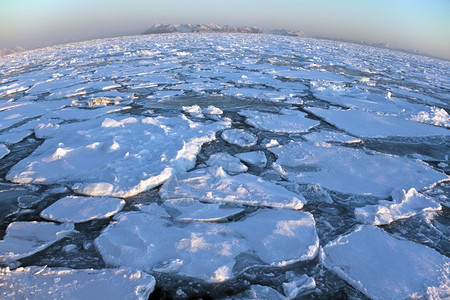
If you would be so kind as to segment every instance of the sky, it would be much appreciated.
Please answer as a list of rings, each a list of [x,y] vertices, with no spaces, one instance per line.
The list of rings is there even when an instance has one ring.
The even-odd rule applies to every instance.
[[[308,36],[333,38],[387,44],[393,47],[419,51],[423,53],[450,59],[450,0],[276,0],[156,0],[151,1],[137,0],[0,0],[0,48],[13,48],[20,46],[30,49],[50,45],[97,38],[139,34],[155,23],[171,24],[188,23],[200,24],[215,23],[220,25],[255,26],[265,29],[286,29],[302,31]]]

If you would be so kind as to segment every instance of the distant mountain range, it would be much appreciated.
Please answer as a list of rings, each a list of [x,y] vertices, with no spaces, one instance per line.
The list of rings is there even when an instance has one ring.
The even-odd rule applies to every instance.
[[[263,30],[257,27],[236,27],[228,25],[208,24],[155,24],[142,34],[150,34],[173,33],[263,33],[279,35],[296,36],[305,36],[302,32],[297,31],[293,31],[281,29],[273,30]]]

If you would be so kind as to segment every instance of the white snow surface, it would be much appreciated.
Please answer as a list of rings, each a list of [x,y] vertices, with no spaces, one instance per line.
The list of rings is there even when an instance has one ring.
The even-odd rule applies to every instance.
[[[232,270],[235,263],[235,258],[238,254],[250,251],[256,254],[267,264],[278,266],[284,266],[299,261],[312,259],[317,255],[319,243],[315,228],[315,221],[310,213],[298,211],[268,210],[257,212],[241,221],[219,224],[200,222],[191,222],[185,226],[179,227],[166,220],[145,213],[133,212],[123,213],[116,216],[116,222],[107,227],[95,241],[95,245],[107,264],[115,266],[131,267],[148,271],[155,270],[189,276],[212,282],[228,280],[235,275]],[[255,233],[254,226],[259,227]]]
[[[59,225],[54,223],[42,222],[37,222],[13,222],[8,225],[4,238],[0,242],[0,262],[6,263],[32,255],[48,247],[56,242],[72,233],[74,229],[74,225],[71,223],[64,223]]]
[[[338,146],[297,142],[292,142],[281,147],[269,149],[278,157],[273,167],[279,174],[290,181],[305,184],[318,184],[325,188],[337,191],[342,193],[371,195],[381,198],[387,198],[395,188],[409,189],[414,188],[418,190],[431,186],[443,180],[450,178],[445,174],[437,171],[421,161],[391,155],[377,154],[367,154],[362,150]]]
[[[227,173],[232,174],[236,174],[246,172],[248,169],[248,167],[241,163],[239,159],[229,154],[222,152],[218,152],[220,153],[216,153],[212,154],[206,162],[207,165],[211,167],[222,167]]]
[[[348,110],[327,110],[319,108],[307,108],[306,110],[322,118],[326,121],[347,132],[358,137],[375,138],[394,136],[405,137],[438,136],[445,136],[450,135],[450,130],[401,118],[383,115],[376,113],[350,109]]]
[[[367,206],[355,209],[355,215],[357,220],[363,223],[377,225],[385,225],[400,219],[404,219],[425,211],[434,211],[442,209],[441,205],[430,197],[428,197],[418,192],[412,187],[409,191],[402,190],[394,190],[391,195],[393,201],[381,200],[375,205],[367,205]]]
[[[251,174],[240,174],[233,176],[227,175],[220,166],[219,168],[206,168],[180,174],[176,175],[163,184],[160,190],[160,194],[161,198],[166,200],[171,199],[190,198],[206,202],[217,202],[264,207],[282,208],[298,210],[302,208],[306,201],[301,195],[293,193],[274,183],[262,180],[261,178]]]
[[[430,248],[410,241],[397,239],[379,228],[366,225],[357,227],[355,231],[327,244],[322,250],[321,259],[323,265],[334,272],[370,298],[375,299],[399,299],[414,298],[445,299],[450,296],[449,277],[450,259]]]
[[[249,147],[255,145],[257,142],[257,137],[254,135],[241,129],[230,129],[228,130],[224,130],[221,135],[222,139],[231,144],[237,145],[241,147]]]
[[[11,271],[7,268],[0,269],[0,297],[3,299],[118,299],[133,299],[146,300],[154,290],[155,285],[155,281],[154,277],[139,270],[125,269],[79,269],[55,268],[36,266],[32,266],[24,268],[19,268]]]
[[[64,182],[73,183],[74,190],[81,194],[95,196],[129,197],[150,189],[162,183],[175,173],[186,170],[193,167],[198,153],[203,143],[214,140],[216,131],[227,127],[227,123],[219,122],[199,124],[188,120],[184,117],[122,117],[110,115],[110,117],[95,119],[89,121],[59,125],[50,124],[37,130],[36,135],[46,139],[44,143],[29,156],[11,168],[7,176],[8,180],[18,183],[43,183],[47,184]]]
[[[243,110],[239,112],[240,115],[246,117],[246,123],[259,129],[269,131],[275,132],[290,133],[301,133],[306,132],[310,129],[320,124],[320,122],[318,121],[306,118],[306,113],[294,110],[282,109],[279,114],[262,112],[253,110]]]
[[[79,223],[89,221],[95,219],[109,218],[121,210],[125,204],[124,199],[100,197],[67,196],[57,201],[45,209],[40,214],[41,217],[48,220],[60,222],[66,222]]]

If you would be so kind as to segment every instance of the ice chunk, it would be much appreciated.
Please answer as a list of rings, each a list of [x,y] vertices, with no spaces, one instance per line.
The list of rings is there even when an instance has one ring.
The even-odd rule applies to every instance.
[[[289,299],[295,299],[300,296],[303,296],[307,294],[312,292],[315,289],[316,285],[315,279],[307,276],[307,275],[303,275],[297,278],[296,278],[292,281],[284,283],[282,285],[284,293],[288,298]]]
[[[164,218],[171,218],[171,217],[164,208],[160,206],[156,203],[151,203],[147,205],[141,204],[136,205],[137,208],[142,212],[148,213],[148,214]]]
[[[241,208],[229,207],[224,206],[217,203],[202,203],[198,201],[192,199],[186,198],[181,199],[176,199],[168,200],[164,201],[163,206],[176,211],[176,216],[174,213],[174,219],[184,221],[206,221],[211,222],[223,221],[245,211]]]
[[[221,152],[212,154],[206,162],[207,165],[211,167],[221,167],[227,172],[230,174],[235,174],[245,172],[248,170],[248,167],[241,163],[238,158],[232,156],[226,153]]]
[[[252,285],[249,290],[241,294],[242,298],[237,298],[239,299],[270,300],[286,300],[288,299],[276,290],[272,288],[267,286],[257,285]],[[231,298],[234,299],[236,298]]]
[[[241,153],[234,155],[242,161],[248,164],[256,166],[261,168],[266,166],[267,162],[267,159],[263,151],[254,151],[252,152]]]
[[[329,110],[318,108],[308,108],[307,110],[339,128],[346,131],[351,134],[359,137],[372,138],[376,138],[394,136],[408,137],[450,135],[450,131],[446,129],[413,121],[395,117],[387,116],[375,113],[356,110]]]
[[[257,128],[264,130],[276,132],[291,133],[301,133],[306,132],[310,129],[320,124],[320,122],[318,121],[306,118],[306,113],[301,112],[293,110],[283,109],[280,114],[265,113],[253,110],[244,110],[238,113],[246,118],[246,123]]]
[[[233,276],[231,271],[234,264],[234,257],[240,253],[248,249],[248,244],[235,236],[229,228],[223,225],[211,223],[193,222],[184,227],[177,227],[170,222],[145,213],[130,212],[117,215],[117,222],[107,227],[95,241],[95,245],[107,264],[115,266],[124,266],[142,269],[149,272],[155,267],[160,270],[169,270],[185,276],[192,276],[207,281],[225,281]],[[159,267],[169,261],[169,265],[177,268]]]
[[[315,132],[309,133],[305,135],[302,137],[309,141],[314,143],[333,142],[347,143],[348,144],[358,143],[363,142],[359,139],[343,133],[342,132],[328,131],[321,130]]]
[[[198,200],[208,202],[218,202],[271,207],[278,208],[301,209],[306,202],[303,196],[293,193],[280,186],[270,182],[265,181],[255,175],[249,174],[240,174],[233,176],[228,175],[220,168],[211,168],[199,169],[191,172],[178,174],[166,182],[160,190],[160,195],[162,199],[192,198]]]
[[[1,144],[0,145],[0,159],[1,159],[10,153],[10,150],[5,146],[7,145]]]
[[[247,240],[258,257],[268,264],[275,266],[285,266],[300,261],[312,260],[318,254],[319,246],[319,240],[316,232],[315,221],[312,215],[308,212],[279,210],[274,209],[272,210],[262,210],[247,218],[241,221],[229,224]]]
[[[219,108],[212,105],[209,105],[205,110],[204,108],[204,113],[212,115],[219,115],[223,114],[223,111]]]
[[[40,215],[42,218],[54,221],[78,223],[84,222],[95,219],[109,218],[121,210],[125,204],[124,200],[116,198],[83,197],[81,196],[69,196],[61,199],[51,205],[42,211]]]
[[[31,267],[21,268],[11,271],[7,267],[0,270],[0,288],[0,297],[3,299],[135,299],[146,300],[154,290],[155,285],[155,281],[154,277],[141,271],[129,269],[79,269],[55,268],[32,266]]]
[[[394,190],[391,195],[393,201],[380,200],[377,205],[368,205],[364,207],[355,209],[355,215],[357,220],[366,224],[381,225],[388,224],[399,219],[404,219],[424,211],[437,210],[441,210],[442,208],[440,204],[431,198],[419,193],[412,187],[409,191],[401,190]]]
[[[369,155],[362,150],[325,144],[324,146],[308,143],[293,142],[277,148],[269,148],[278,158],[273,168],[282,176],[290,181],[305,184],[318,184],[325,188],[343,193],[372,195],[381,198],[387,198],[395,188],[409,189],[413,187],[419,190],[433,185],[449,178],[446,174],[437,171],[420,161],[391,155],[377,154]]]
[[[60,224],[41,222],[13,222],[8,225],[4,239],[0,241],[0,262],[3,263],[20,259],[34,254],[48,247],[54,243],[70,234],[74,229],[74,225],[71,223]]]
[[[440,126],[450,128],[450,117],[444,108],[431,107],[429,112],[425,111],[421,111],[411,117],[412,120],[423,123],[428,123],[436,126]]]
[[[252,134],[245,131],[241,129],[231,129],[227,130],[224,130],[221,135],[222,139],[231,144],[237,145],[241,147],[249,147],[255,145],[257,141],[257,137]]]
[[[348,235],[340,237],[336,240],[331,242],[322,249],[321,260],[324,265],[370,298],[375,299],[390,299],[423,298],[444,299],[450,295],[449,284],[450,280],[449,275],[450,259],[430,248],[410,241],[396,239],[381,229],[373,226],[359,226],[356,230]]]
[[[193,167],[198,153],[204,143],[215,139],[215,132],[227,127],[230,123],[222,122],[215,122],[195,123],[183,117],[162,117],[148,118],[120,117],[111,114],[109,118],[102,118],[81,122],[52,126],[44,126],[36,129],[36,135],[47,140],[29,156],[11,168],[7,176],[8,180],[20,183],[70,183],[77,182],[73,187],[78,193],[94,196],[128,197],[139,193],[161,184],[173,174]]]

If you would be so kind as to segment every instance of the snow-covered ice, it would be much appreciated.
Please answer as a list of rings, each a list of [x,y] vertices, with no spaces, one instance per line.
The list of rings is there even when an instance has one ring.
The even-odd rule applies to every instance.
[[[87,195],[100,196],[129,197],[159,185],[176,173],[193,167],[198,153],[202,144],[215,139],[215,132],[226,127],[226,123],[218,122],[206,124],[195,123],[182,117],[174,118],[161,117],[151,118],[120,117],[111,115],[110,117],[95,119],[82,122],[59,125],[50,124],[36,131],[36,135],[46,139],[44,143],[29,156],[14,166],[7,175],[7,179],[19,183],[48,183],[75,182],[73,188],[79,193]]]
[[[246,123],[259,129],[264,130],[276,132],[291,133],[301,133],[306,132],[310,129],[320,124],[320,122],[318,121],[306,118],[306,113],[298,111],[286,109],[284,109],[278,114],[272,113],[268,113],[252,110],[244,110],[238,113],[246,118]]]
[[[248,152],[236,154],[235,156],[245,163],[259,167],[265,167],[267,163],[267,159],[265,154],[261,151],[254,151],[252,152]]]
[[[222,167],[227,173],[232,174],[236,174],[246,172],[248,169],[248,167],[241,163],[239,159],[226,153],[220,152],[212,154],[206,162],[207,165],[211,167]]]
[[[306,275],[302,275],[302,276],[295,278],[291,281],[283,283],[282,285],[284,293],[287,297],[289,299],[295,299],[300,296],[304,296],[304,295],[312,292],[316,287],[316,283],[314,279]]]
[[[331,145],[319,145],[310,143],[292,142],[281,147],[269,149],[278,157],[273,167],[280,175],[291,181],[303,184],[318,184],[325,188],[337,191],[342,193],[371,195],[381,198],[388,197],[395,188],[409,189],[414,188],[418,190],[431,186],[443,180],[450,178],[445,174],[437,171],[421,161],[391,155],[377,154],[367,154],[363,150]]]
[[[355,209],[355,215],[357,220],[366,224],[381,225],[388,224],[394,221],[410,217],[423,211],[441,210],[442,208],[440,204],[431,198],[419,193],[412,187],[409,191],[402,190],[395,190],[391,193],[392,201],[381,200],[375,205],[367,205],[367,206]]]
[[[77,223],[84,222],[95,219],[109,218],[121,210],[125,204],[124,199],[112,198],[71,196],[67,196],[59,200],[48,207],[41,212],[40,215],[44,219],[61,222],[68,222]]]
[[[257,141],[257,137],[252,134],[241,129],[231,129],[227,130],[224,130],[221,135],[222,139],[229,143],[243,147],[249,147],[255,145]]]
[[[56,242],[72,233],[74,229],[74,225],[71,223],[58,224],[45,222],[37,222],[13,222],[8,225],[4,238],[0,242],[0,262],[6,263],[32,255],[48,247]]]
[[[301,209],[306,202],[303,196],[291,192],[282,187],[271,182],[265,181],[255,175],[249,174],[240,174],[233,176],[226,174],[221,167],[217,168],[207,168],[179,174],[174,176],[163,185],[160,191],[160,195],[162,199],[169,199],[190,198],[207,202],[213,202],[231,203],[245,205],[293,209]]]
[[[57,268],[43,266],[29,266],[31,267],[19,268],[12,271],[7,268],[0,269],[0,297],[3,299],[119,299],[135,299],[146,300],[154,290],[155,284],[155,279],[150,275],[138,270],[126,269],[102,269],[98,270],[90,269],[79,269]]]
[[[397,239],[379,228],[366,225],[357,227],[355,231],[336,240],[331,242],[323,248],[321,255],[321,261],[328,268],[372,299],[394,299],[417,298],[444,299],[450,297],[449,278],[450,259],[430,248],[410,241]]]

